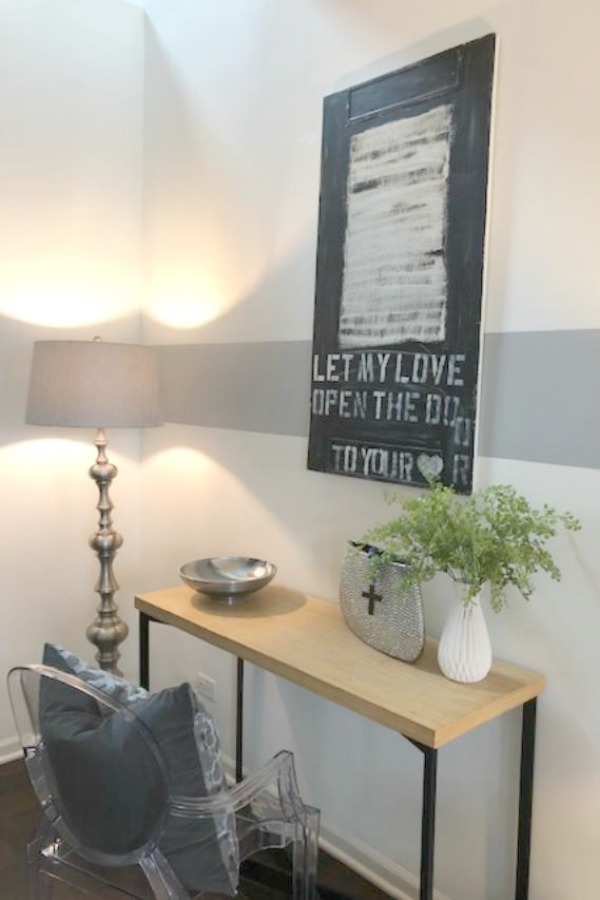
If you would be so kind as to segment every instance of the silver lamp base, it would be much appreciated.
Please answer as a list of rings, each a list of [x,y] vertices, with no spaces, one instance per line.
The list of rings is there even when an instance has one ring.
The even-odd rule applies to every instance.
[[[117,675],[123,675],[116,664],[121,656],[117,646],[128,636],[128,626],[119,618],[114,598],[114,594],[119,586],[113,574],[113,560],[123,541],[122,536],[113,529],[111,513],[113,508],[109,495],[109,488],[112,481],[117,474],[117,469],[108,459],[106,455],[107,440],[103,429],[99,427],[95,441],[97,452],[96,462],[88,472],[99,488],[99,500],[96,508],[99,512],[98,531],[89,539],[89,545],[96,553],[100,566],[99,578],[94,589],[100,597],[96,620],[86,630],[87,639],[97,647],[96,659],[101,669],[105,670]]]

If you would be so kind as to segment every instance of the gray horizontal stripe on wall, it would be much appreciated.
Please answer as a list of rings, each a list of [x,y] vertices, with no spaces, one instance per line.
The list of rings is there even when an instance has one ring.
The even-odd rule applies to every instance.
[[[482,388],[479,418],[480,426],[479,454],[485,456],[591,468],[600,468],[600,329],[562,331],[491,333],[484,336],[482,359]]]
[[[482,358],[482,382],[479,421],[479,453],[483,456],[594,468],[600,467],[600,329],[563,331],[492,333],[484,335]],[[159,346],[166,420],[173,423],[304,437],[308,436],[311,357],[311,341],[180,345]]]
[[[158,347],[166,421],[181,424],[294,436],[308,435],[311,359],[311,341],[177,345]]]

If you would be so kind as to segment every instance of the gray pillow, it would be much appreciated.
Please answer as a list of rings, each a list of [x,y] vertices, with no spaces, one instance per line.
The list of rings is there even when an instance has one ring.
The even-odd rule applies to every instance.
[[[143,737],[135,727],[121,716],[103,715],[99,704],[90,696],[67,685],[43,678],[40,690],[40,729],[50,763],[49,781],[60,811],[69,830],[83,846],[104,854],[121,856],[130,853],[159,836],[164,826],[165,787],[161,772]],[[55,658],[52,650],[47,648],[44,654],[44,663],[68,671],[61,658]]]
[[[61,685],[52,685],[52,696],[41,702],[40,718],[51,761],[58,766],[62,794],[78,812],[77,827],[106,852],[129,852],[135,841],[155,826],[157,790],[150,760],[131,724],[118,714],[103,716],[95,701],[83,694]],[[202,707],[189,685],[183,684],[136,700],[139,690],[128,685],[133,701],[127,704],[149,729],[157,742],[170,775],[171,792],[176,795],[203,797],[222,790],[224,783],[218,739],[214,722]],[[181,881],[187,888],[234,895],[237,889],[239,858],[233,811],[211,819],[193,820],[170,815],[158,844]],[[44,650],[44,663],[98,685],[98,671],[62,649],[46,644]],[[128,695],[122,679],[117,679],[119,700]]]
[[[52,654],[53,663],[46,663],[70,674],[74,674],[86,683],[108,695],[117,701],[126,705],[148,697],[149,692],[141,687],[132,685],[126,680],[111,673],[90,665],[80,657],[56,644],[45,644],[44,653]]]

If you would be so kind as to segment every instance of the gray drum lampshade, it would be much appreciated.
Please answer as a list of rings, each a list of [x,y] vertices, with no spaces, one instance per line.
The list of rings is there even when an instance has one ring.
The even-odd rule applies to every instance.
[[[160,399],[157,358],[152,348],[133,344],[93,341],[41,341],[34,344],[26,417],[28,424],[80,427],[145,427],[163,425]]]

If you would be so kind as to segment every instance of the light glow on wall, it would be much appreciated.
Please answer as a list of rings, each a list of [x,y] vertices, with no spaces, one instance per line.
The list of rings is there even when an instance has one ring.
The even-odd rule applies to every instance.
[[[0,467],[10,488],[10,499],[6,498],[11,507],[11,526],[22,541],[44,529],[50,535],[65,516],[65,523],[73,509],[90,511],[90,525],[92,521],[94,490],[93,482],[85,476],[93,459],[94,447],[85,442],[87,432],[81,429],[82,441],[65,438],[40,437],[8,444],[0,448]],[[31,429],[32,434],[45,434],[42,429]]]
[[[184,524],[186,514],[197,524],[193,527],[200,529],[207,526],[214,531],[215,536],[219,535],[218,519],[222,527],[234,530],[249,514],[258,520],[271,521],[280,529],[278,521],[242,477],[208,452],[177,442],[177,435],[193,429],[174,427],[170,431],[174,445],[163,449],[153,448],[154,440],[159,441],[165,438],[162,428],[146,444],[149,454],[144,461],[142,479],[157,484],[168,484],[169,507],[186,509],[179,522],[179,526],[185,531],[188,526]],[[199,511],[203,512],[198,520]],[[172,477],[177,472],[177,478]]]
[[[209,456],[190,446],[176,445],[154,452],[150,451],[150,455],[146,457],[142,465],[146,468],[179,473],[181,481],[184,483],[183,490],[189,489],[190,479],[200,479],[206,476],[215,475],[217,470],[223,468]],[[207,482],[198,481],[204,491]]]
[[[32,439],[17,442],[0,447],[0,464],[9,468],[14,467],[15,478],[20,471],[25,482],[31,485],[32,479],[37,483],[47,483],[49,467],[59,465],[67,469],[89,465],[90,452],[94,452],[93,442],[94,430],[78,429],[81,440],[62,437],[35,437],[36,434],[47,435],[49,430],[31,426],[27,429],[33,435]],[[92,447],[86,441],[88,434]],[[30,471],[22,471],[30,467]]]
[[[245,465],[240,467],[235,454],[223,453],[222,432],[185,426],[167,425],[165,429],[147,430],[143,441],[148,453],[143,463],[142,483],[160,486],[158,495],[156,490],[143,491],[144,503],[150,510],[164,490],[164,501],[169,508],[178,509],[178,516],[170,520],[169,537],[175,547],[178,540],[187,545],[191,538],[206,549],[196,555],[261,555],[274,561],[285,558],[296,559],[299,553],[297,527],[294,517],[287,516],[288,504],[266,502],[261,485],[268,476],[259,468],[257,478],[245,477],[263,463],[264,436],[241,436],[241,442],[247,449]],[[197,440],[201,434],[202,450],[187,442]],[[149,521],[148,513],[142,512],[142,521]],[[173,446],[161,446],[167,439]],[[161,545],[160,554],[165,555],[165,547]],[[306,571],[306,561],[303,556],[302,565]],[[247,522],[252,522],[252,528],[248,529]]]
[[[155,281],[146,309],[148,315],[157,321],[175,329],[192,329],[203,325],[219,317],[232,304],[227,304],[224,300],[216,278],[210,273],[196,273],[172,272],[165,273]]]
[[[87,268],[73,264],[68,271],[61,271],[59,267],[45,267],[32,260],[29,272],[22,265],[10,271],[0,269],[0,314],[16,320],[46,327],[80,327],[122,318],[139,310],[139,285],[132,273],[112,270],[98,271],[97,265]]]
[[[96,432],[95,428],[58,428],[54,430],[48,427],[26,426],[30,439],[0,446],[0,467],[4,473],[10,473],[10,482],[13,487],[19,482],[23,483],[27,492],[33,495],[40,489],[47,489],[54,477],[66,473],[76,475],[86,488],[89,482],[89,491],[94,497],[98,492],[91,478],[85,478],[97,452],[94,443]],[[120,470],[129,464],[129,459],[137,460],[137,437],[140,433],[135,429],[118,429],[120,435],[128,434],[126,439],[120,438],[118,451],[111,443],[111,437],[116,435],[117,429],[107,429],[108,442],[107,452],[110,459]],[[77,436],[62,437],[63,433]]]

